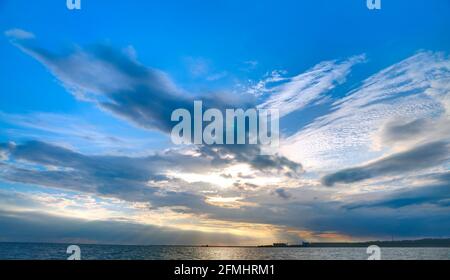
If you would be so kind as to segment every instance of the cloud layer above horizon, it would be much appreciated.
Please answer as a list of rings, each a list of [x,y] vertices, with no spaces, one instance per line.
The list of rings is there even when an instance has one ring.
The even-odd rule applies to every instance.
[[[76,46],[60,52],[42,46],[37,35],[15,27],[5,32],[12,45],[40,63],[48,72],[48,79],[54,79],[74,101],[109,120],[103,123],[87,115],[56,112],[31,112],[27,114],[0,112],[0,122],[8,126],[1,132],[8,140],[0,144],[0,241],[31,241],[16,232],[35,231],[34,241],[76,241],[133,244],[258,244],[275,240],[339,240],[381,238],[394,235],[405,238],[450,236],[450,57],[444,52],[419,51],[394,64],[367,75],[352,85],[347,84],[355,68],[370,64],[370,55],[358,54],[342,59],[319,61],[302,72],[292,75],[274,70],[245,86],[230,86],[229,90],[194,93],[177,83],[170,73],[146,66],[137,60],[136,53],[104,44],[87,47]],[[170,143],[171,113],[176,108],[191,108],[194,99],[201,99],[210,108],[279,108],[282,133],[279,152],[270,156],[261,155],[259,146],[244,145],[222,146],[189,145],[175,146]],[[164,149],[151,144],[153,137],[165,143]]]

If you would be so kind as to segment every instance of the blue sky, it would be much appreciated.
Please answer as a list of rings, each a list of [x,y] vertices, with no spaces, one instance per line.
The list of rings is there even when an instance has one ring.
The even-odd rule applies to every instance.
[[[354,240],[391,237],[410,238],[450,236],[449,144],[450,18],[450,3],[446,0],[382,1],[382,10],[368,10],[365,0],[325,1],[99,1],[82,0],[82,10],[68,10],[64,1],[3,1],[0,6],[0,176],[0,241],[77,241],[106,243],[185,244],[257,244],[274,241],[317,240]],[[258,108],[275,107],[281,112],[281,145],[276,155],[264,159],[249,147],[212,149],[202,146],[174,146],[170,140],[168,113],[181,104],[188,104],[194,96],[225,105],[251,104]],[[87,220],[93,228],[83,227],[77,237],[72,228]],[[37,230],[23,235],[14,234],[24,224]],[[118,234],[108,234],[100,228],[104,222]],[[57,222],[66,230],[51,231]]]

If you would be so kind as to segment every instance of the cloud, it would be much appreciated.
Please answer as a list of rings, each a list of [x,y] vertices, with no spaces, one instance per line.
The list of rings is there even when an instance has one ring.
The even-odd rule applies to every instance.
[[[302,109],[313,103],[319,103],[327,98],[327,94],[338,85],[344,82],[352,67],[357,64],[365,61],[365,56],[361,55],[352,57],[346,60],[338,61],[339,60],[321,62],[312,68],[303,73],[293,77],[272,76],[264,81],[261,90],[271,95],[258,107],[265,108],[275,108],[280,110],[280,117],[287,115],[292,112]]]
[[[223,72],[214,73],[210,75],[209,74],[206,78],[206,80],[210,81],[214,81],[219,80],[227,76],[229,74],[225,71],[221,71]]]
[[[32,33],[21,29],[15,28],[16,29],[11,29],[4,32],[4,33],[6,36],[11,38],[20,40],[31,39],[35,38],[35,35]]]
[[[253,238],[224,233],[217,232],[212,233],[190,230],[181,230],[177,228],[152,226],[128,222],[114,221],[88,221],[80,219],[70,218],[32,212],[20,212],[4,211],[0,210],[0,232],[2,232],[0,241],[15,242],[29,242],[64,243],[118,244],[129,245],[180,245],[227,244],[251,244],[255,242]]]
[[[2,179],[28,184],[34,184],[66,190],[73,190],[90,193],[103,197],[115,197],[128,201],[149,202],[151,210],[161,207],[173,207],[173,210],[221,221],[223,223],[253,223],[271,225],[271,227],[284,227],[314,232],[315,237],[330,231],[355,237],[380,236],[389,235],[393,229],[404,236],[419,236],[425,234],[448,234],[448,211],[444,213],[438,209],[413,209],[403,210],[401,226],[415,229],[408,232],[402,231],[402,227],[392,226],[400,214],[388,211],[367,211],[363,208],[355,209],[345,208],[346,203],[332,199],[333,194],[326,190],[302,187],[289,189],[277,187],[277,194],[290,199],[278,202],[262,194],[273,195],[264,188],[253,189],[254,194],[248,199],[243,197],[240,208],[224,208],[205,203],[205,198],[195,193],[170,191],[158,188],[154,183],[168,180],[169,184],[179,183],[165,177],[157,178],[159,167],[165,171],[168,165],[173,167],[186,166],[200,173],[206,162],[190,162],[191,158],[185,158],[174,155],[164,159],[157,155],[140,158],[97,156],[86,156],[63,148],[51,146],[41,143],[30,143],[22,145],[2,145],[2,151],[7,151],[10,158],[17,162],[26,163],[25,167],[21,164],[15,168],[6,164],[2,174]],[[118,242],[123,242],[135,236],[123,234]],[[442,222],[429,227],[424,225],[439,218]],[[447,174],[442,174],[436,177],[445,180]],[[101,234],[96,234],[99,241],[103,240]],[[57,164],[57,169],[45,167]],[[351,197],[345,197],[349,201],[356,201]],[[234,197],[231,193],[222,197]],[[53,237],[50,233],[41,236]],[[143,231],[146,226],[138,226]],[[447,189],[441,188],[441,193]],[[430,198],[441,196],[437,194]],[[153,177],[153,181],[147,179]]]
[[[386,198],[382,200],[363,203],[356,203],[351,205],[345,206],[349,209],[367,208],[384,207],[393,208],[395,209],[403,207],[412,205],[429,204],[436,204],[438,205],[443,202],[447,204],[448,199],[450,199],[450,193],[448,183],[445,185],[441,185],[429,186],[418,188],[411,190],[404,190],[400,192],[396,192],[395,195],[391,195]],[[442,206],[448,207],[448,205],[444,205]]]
[[[197,207],[201,208],[204,203],[203,198],[193,193],[177,192],[167,189],[162,189],[150,183],[171,180],[164,174],[168,169],[183,170],[187,172],[200,172],[211,167],[207,159],[197,158],[171,152],[156,154],[150,156],[133,158],[124,156],[88,156],[63,148],[41,142],[32,141],[21,145],[11,145],[1,144],[0,150],[7,155],[14,162],[7,164],[0,175],[2,179],[7,181],[55,188],[65,190],[73,190],[108,197],[114,197],[133,202],[150,202],[152,207],[176,206]],[[26,165],[18,164],[25,161]],[[176,180],[171,183],[177,185]]]
[[[178,108],[192,108],[194,98],[177,87],[167,74],[159,70],[146,67],[138,62],[126,52],[118,51],[106,45],[95,45],[85,49],[77,47],[70,51],[58,54],[38,47],[34,41],[13,42],[23,51],[36,59],[49,69],[74,96],[83,101],[93,102],[100,107],[141,127],[158,130],[164,132],[170,132],[172,125],[170,118],[172,111]]]
[[[354,237],[358,236],[367,240],[373,240],[374,238],[390,240],[394,234],[396,239],[414,239],[428,237],[446,237],[450,236],[448,228],[450,225],[450,217],[448,214],[448,208],[434,207],[425,207],[422,205],[410,205],[412,206],[394,209],[384,208],[375,209],[371,208],[360,208],[352,210],[344,209],[329,208],[318,216],[305,223],[307,227],[318,231],[322,231],[328,228],[333,228],[338,232],[347,234]]]
[[[375,147],[374,140],[380,132],[380,128],[390,122],[405,124],[417,119],[436,120],[445,115],[445,98],[448,87],[446,83],[450,77],[450,59],[444,53],[420,52],[408,58],[384,69],[364,80],[360,86],[350,92],[343,98],[336,100],[326,114],[320,116],[293,135],[281,142],[281,153],[293,161],[301,161],[304,166],[310,170],[323,171],[340,168],[344,165],[349,166],[361,164],[383,155],[391,147],[385,143],[380,147]]]
[[[221,96],[214,94],[195,97],[177,87],[167,74],[161,71],[143,66],[126,54],[104,45],[91,47],[84,50],[78,48],[65,54],[56,54],[35,46],[34,42],[27,41],[15,43],[19,48],[39,61],[51,71],[73,95],[82,100],[95,103],[101,108],[110,112],[142,128],[157,130],[166,134],[170,133],[174,124],[171,120],[171,114],[175,109],[184,108],[193,112],[193,100],[202,100],[205,108],[217,108],[222,110],[233,108],[247,108],[253,105],[251,98],[239,96]],[[229,154],[246,149],[245,156],[238,156],[242,160],[246,160],[256,168],[263,167],[267,171],[270,164],[274,170],[282,170],[287,169],[290,174],[295,173],[300,165],[278,156],[267,157],[261,156],[261,147],[254,145],[219,145],[202,147],[201,151],[213,153],[217,150],[225,151]],[[294,170],[291,166],[295,166]]]
[[[450,131],[450,118],[444,115],[433,118],[422,118],[414,119],[410,121],[406,120],[395,120],[387,123],[382,129],[379,135],[376,136],[379,138],[379,145],[395,145],[399,144],[401,145],[419,143],[428,141],[428,139],[441,140],[449,139]]]
[[[197,77],[204,77],[209,73],[210,69],[210,64],[211,62],[203,58],[186,57],[185,59],[184,59],[189,71],[192,76]]]
[[[243,62],[244,66],[241,70],[249,72],[257,68],[259,64],[260,63],[256,60],[248,60]]]
[[[61,147],[37,141],[32,141],[22,144],[14,145],[4,143],[0,145],[0,152],[11,160],[5,164],[0,176],[1,179],[12,182],[35,185],[65,190],[77,191],[97,195],[103,197],[113,197],[132,202],[149,202],[152,208],[183,206],[191,211],[210,212],[214,207],[204,202],[205,198],[201,192],[203,183],[197,181],[189,183],[181,179],[170,176],[170,172],[177,174],[185,173],[206,174],[213,171],[220,173],[225,167],[230,166],[230,162],[218,160],[210,157],[196,156],[171,150],[146,156],[137,157],[102,155],[86,155]],[[270,157],[257,163],[262,170],[270,168],[272,159]],[[212,185],[207,184],[206,189],[211,189]]]
[[[384,207],[396,209],[412,205],[431,204],[444,207],[449,207],[448,202],[450,198],[450,172],[445,172],[443,173],[434,174],[426,176],[431,182],[425,185],[417,186],[412,188],[406,187],[383,195],[383,197],[378,199],[373,199],[361,202],[357,202],[344,206],[347,209],[372,208],[380,208]]]
[[[214,163],[237,163],[242,162],[249,163],[254,169],[272,173],[289,177],[297,177],[302,175],[304,171],[301,164],[289,160],[285,157],[277,154],[275,155],[261,155],[261,147],[258,145],[252,145],[246,144],[244,145],[227,145],[201,146],[199,149],[203,156],[211,158]],[[229,157],[233,157],[232,161]]]
[[[320,63],[305,73],[292,77],[280,72],[273,73],[259,84],[255,95],[263,102],[259,107],[281,106],[283,116],[306,109],[310,105],[325,104],[328,108],[324,115],[307,124],[303,129],[285,141],[282,155],[261,155],[259,145],[199,146],[134,157],[88,153],[38,141],[15,144],[0,144],[1,166],[0,177],[8,182],[89,193],[97,197],[117,198],[130,202],[143,202],[152,210],[168,207],[180,212],[218,220],[224,223],[243,222],[263,224],[313,232],[318,235],[331,232],[363,238],[376,235],[385,236],[395,232],[402,236],[447,235],[450,227],[444,183],[416,193],[403,193],[409,200],[401,201],[384,182],[375,181],[385,176],[406,177],[414,173],[429,173],[431,168],[440,169],[449,157],[449,146],[441,118],[448,113],[448,97],[449,59],[443,53],[421,52],[371,76],[358,87],[339,100],[330,95],[334,89],[345,81],[354,65],[365,60],[362,56]],[[140,128],[159,131],[167,136],[171,129],[170,114],[174,108],[191,108],[194,98],[204,99],[205,107],[257,106],[256,98],[218,95],[196,96],[178,87],[165,72],[139,64],[133,52],[122,52],[108,46],[77,47],[65,53],[54,53],[36,46],[32,40],[22,41],[12,40],[14,44],[38,60],[78,99],[92,103]],[[277,183],[251,184],[242,177],[229,189],[214,188],[204,182],[187,182],[180,177],[173,178],[167,174],[200,174],[214,178],[213,174],[227,174],[224,170],[238,163],[245,163],[254,168],[249,176],[272,175],[281,180]],[[352,208],[344,207],[357,199],[351,192],[358,192],[362,197],[372,188],[380,190],[384,201],[371,196],[373,204],[379,203],[377,211],[364,207]],[[205,202],[205,195],[224,198],[239,198],[239,207],[219,207]],[[317,174],[324,171],[341,170],[324,177],[324,184],[353,183],[349,188],[324,188]],[[373,139],[380,135],[382,147],[375,150]],[[410,138],[420,139],[413,145],[402,145]],[[362,183],[371,178],[370,187]],[[307,161],[305,174],[301,163]],[[431,139],[424,139],[432,129]],[[299,175],[308,177],[301,181]],[[390,147],[391,142],[400,146]],[[112,232],[116,228],[107,226]]]
[[[4,151],[0,150],[0,161],[6,161],[8,158],[7,153]]]
[[[325,176],[322,180],[323,184],[327,186],[332,186],[338,183],[353,183],[377,177],[391,175],[398,175],[405,176],[405,173],[428,168],[444,163],[446,160],[450,159],[450,147],[448,142],[432,142],[401,153],[398,153],[362,166],[353,168],[345,169]]]
[[[184,60],[192,77],[196,78],[200,78],[204,79],[208,81],[214,81],[219,80],[227,76],[229,74],[225,71],[213,71],[212,66],[211,67],[212,63],[210,60],[204,58],[198,57],[186,57]]]
[[[126,54],[114,50],[106,46],[95,46],[85,51],[78,49],[67,55],[58,55],[28,44],[23,44],[19,46],[26,52],[41,62],[78,98],[85,101],[93,102],[103,109],[111,112],[141,127],[158,130],[166,133],[170,132],[172,125],[170,119],[172,111],[178,108],[191,108],[194,100],[182,94],[164,72],[145,67],[130,59]]]
[[[150,132],[138,130],[122,122],[113,120],[106,123],[103,119],[93,118],[88,119],[86,115],[78,116],[65,114],[43,113],[38,112],[23,114],[11,114],[0,112],[0,123],[6,123],[10,128],[4,128],[3,133],[11,140],[34,139],[67,147],[75,147],[78,151],[95,153],[134,154],[142,154],[142,152],[150,150],[151,145],[158,144],[158,140],[150,139],[153,135]],[[117,131],[123,132],[123,135],[117,135]]]
[[[282,188],[279,188],[275,190],[274,193],[278,196],[283,199],[287,199],[291,198],[291,194],[289,194],[286,190]]]
[[[425,119],[417,119],[410,122],[404,124],[392,123],[388,124],[383,132],[383,139],[388,143],[407,140],[417,136],[423,132],[423,128],[428,125],[428,121]]]
[[[390,239],[393,233],[398,238],[408,238],[446,236],[450,236],[450,217],[448,213],[448,206],[436,202],[437,198],[447,191],[446,198],[449,192],[442,186],[441,188],[431,188],[427,191],[430,195],[424,195],[420,202],[418,200],[405,204],[401,207],[393,207],[392,203],[385,205],[381,205],[375,210],[371,207],[354,207],[358,198],[353,196],[347,196],[344,201],[330,199],[324,200],[324,196],[316,194],[323,199],[299,201],[297,199],[283,200],[281,204],[269,199],[258,201],[258,207],[244,207],[238,211],[234,209],[221,209],[221,211],[212,211],[208,214],[216,219],[269,224],[276,226],[281,226],[309,232],[307,240],[322,239],[321,234],[332,232],[344,236],[350,236],[354,239],[372,240],[376,238],[383,239]],[[300,190],[290,189],[291,194]],[[363,200],[361,206],[365,205]]]

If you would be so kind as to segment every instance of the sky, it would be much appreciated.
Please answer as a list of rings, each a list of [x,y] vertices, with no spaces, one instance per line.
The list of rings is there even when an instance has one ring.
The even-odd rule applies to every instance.
[[[275,242],[383,240],[450,237],[450,2],[446,0],[383,1],[381,10],[368,10],[365,0],[259,1],[216,0],[161,1],[81,0],[81,10],[68,10],[65,0],[0,0],[0,241],[129,244],[261,245]],[[277,108],[280,113],[280,145],[272,155],[262,155],[260,145],[175,145],[171,140],[171,111],[192,105],[193,100],[204,100],[209,107],[230,108]]]

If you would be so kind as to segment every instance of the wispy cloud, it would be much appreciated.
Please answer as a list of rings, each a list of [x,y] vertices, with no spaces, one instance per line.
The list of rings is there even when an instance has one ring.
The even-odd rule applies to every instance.
[[[190,74],[193,78],[198,78],[203,79],[209,81],[214,81],[222,79],[228,75],[227,71],[217,71],[212,67],[212,63],[210,60],[200,57],[189,57],[183,58],[187,66],[188,70]]]
[[[35,35],[33,33],[26,31],[22,29],[14,28],[16,29],[11,29],[4,32],[5,35],[13,39],[18,39],[22,40],[27,39],[31,39],[35,38]]]
[[[352,67],[357,64],[365,61],[365,56],[361,55],[352,57],[346,60],[338,61],[326,61],[318,64],[305,72],[293,77],[286,77],[278,75],[270,77],[264,81],[260,90],[269,94],[268,98],[259,106],[262,108],[276,108],[280,109],[280,117],[284,116],[297,110],[300,110],[313,103],[319,103],[330,97],[329,92],[338,85],[344,83]]]
[[[65,114],[45,113],[11,114],[0,112],[0,121],[11,127],[5,128],[3,132],[9,137],[10,141],[19,141],[23,139],[34,140],[38,140],[68,147],[79,151],[91,153],[136,154],[141,154],[153,150],[151,146],[158,142],[151,139],[152,133],[146,134],[132,128],[120,122],[108,123],[102,122],[95,119],[88,119],[85,117]],[[128,135],[118,135],[117,131],[127,132]]]
[[[365,80],[360,87],[351,92],[345,97],[334,102],[330,113],[323,115],[289,138],[282,145],[282,150],[291,160],[300,161],[307,167],[319,170],[340,169],[344,166],[358,165],[383,155],[389,147],[375,147],[374,140],[380,132],[380,128],[390,122],[400,120],[404,122],[417,119],[430,119],[442,116],[445,112],[444,104],[446,84],[441,82],[449,79],[450,73],[449,59],[441,53],[421,52],[381,71]]]

